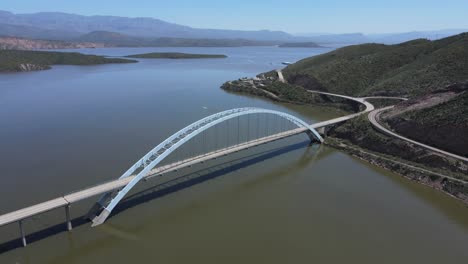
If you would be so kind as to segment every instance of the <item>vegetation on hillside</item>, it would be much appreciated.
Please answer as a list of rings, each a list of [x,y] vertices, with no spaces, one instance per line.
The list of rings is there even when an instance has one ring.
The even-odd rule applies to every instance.
[[[78,53],[51,52],[41,51],[30,51],[8,50],[0,50],[0,72],[9,72],[48,69],[52,65],[90,65],[114,63],[129,63],[136,62],[135,60],[131,60],[118,58],[107,58],[102,56],[90,55],[86,55]]]
[[[355,112],[360,111],[361,104],[351,101],[339,98],[315,94],[309,92],[303,88],[298,86],[280,82],[269,79],[262,79],[259,81],[252,81],[248,79],[241,79],[239,80],[224,83],[221,88],[228,91],[244,93],[268,98],[277,101],[281,101],[291,103],[306,104],[310,104],[324,106],[332,106],[348,112]],[[265,86],[264,84],[268,82]]]
[[[134,58],[145,58],[160,59],[164,58],[169,59],[196,59],[217,58],[227,58],[227,56],[226,55],[214,54],[193,54],[174,52],[156,52],[152,53],[148,53],[142,54],[129,55],[125,57]]]
[[[465,180],[468,180],[466,173],[466,164],[452,158],[448,158],[412,144],[405,141],[376,132],[368,120],[366,115],[364,115],[350,120],[345,123],[334,128],[329,132],[329,136],[343,140],[360,147],[374,152],[383,154],[398,160],[408,161],[415,165],[425,167],[433,171],[443,173],[450,172],[452,176]]]
[[[450,84],[468,79],[468,32],[436,41],[419,39],[396,45],[367,44],[344,47],[328,53],[305,59],[287,67],[283,72],[288,82],[306,88],[356,96],[371,95],[405,95],[409,96],[420,95]]]
[[[460,155],[468,157],[468,141],[466,137],[468,134],[468,83],[456,85],[464,89],[449,100],[430,107],[420,109],[413,106],[417,103],[423,103],[427,96],[421,99],[415,98],[415,104],[410,104],[403,107],[398,106],[397,110],[403,109],[402,114],[391,115],[391,111],[388,118],[384,120],[393,130],[405,136],[419,141],[448,151]],[[454,91],[439,91],[430,95],[430,100],[433,101],[437,99],[437,95]]]

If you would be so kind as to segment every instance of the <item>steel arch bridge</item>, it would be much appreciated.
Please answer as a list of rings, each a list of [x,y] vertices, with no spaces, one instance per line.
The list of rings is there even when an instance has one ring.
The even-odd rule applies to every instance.
[[[242,116],[256,114],[269,114],[277,116],[286,120],[300,128],[305,128],[304,132],[308,135],[311,141],[322,143],[323,139],[317,131],[304,121],[292,115],[283,112],[259,108],[247,107],[228,110],[214,114],[191,124],[175,133],[155,147],[140,159],[118,178],[121,179],[133,176],[133,179],[115,194],[115,192],[108,192],[102,196],[90,213],[90,217],[93,222],[93,227],[102,224],[107,218],[115,207],[133,187],[149,173],[156,166],[170,154],[185,143],[199,134],[216,125],[231,119]]]

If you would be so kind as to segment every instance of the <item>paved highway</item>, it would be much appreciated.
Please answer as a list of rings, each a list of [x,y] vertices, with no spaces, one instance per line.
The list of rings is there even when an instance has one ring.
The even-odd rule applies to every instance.
[[[284,83],[286,83],[286,81],[283,75],[281,70],[277,70],[277,72],[279,80],[280,81]]]
[[[405,100],[409,99],[400,97],[378,96],[360,97],[355,97],[337,94],[325,92],[308,90],[308,92],[313,93],[326,95],[343,98],[351,100],[362,103],[366,106],[365,110],[359,113],[343,117],[341,117],[345,120],[350,119],[358,115],[369,112],[368,117],[369,120],[374,127],[380,131],[390,136],[392,136],[411,143],[442,154],[464,161],[468,162],[468,158],[451,153],[410,139],[400,135],[388,129],[381,125],[378,121],[381,113],[394,107],[395,106],[391,106],[375,110],[374,106],[370,103],[365,100],[370,99],[386,99]],[[279,79],[284,81],[284,77],[283,79],[282,76],[281,70],[277,70]]]
[[[400,135],[386,128],[379,123],[379,117],[382,112],[392,109],[395,106],[390,106],[384,108],[378,109],[369,113],[368,118],[372,125],[377,129],[382,132],[386,134],[400,139],[436,152],[467,162],[468,162],[468,158],[451,153],[431,146],[410,139]]]

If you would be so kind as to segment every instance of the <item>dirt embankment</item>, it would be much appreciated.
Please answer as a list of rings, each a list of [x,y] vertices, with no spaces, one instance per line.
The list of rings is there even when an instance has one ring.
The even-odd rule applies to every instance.
[[[17,70],[18,68],[18,71],[22,72],[37,71],[50,69],[52,67],[45,65],[39,65],[28,63],[22,63],[24,64],[19,64]]]
[[[376,131],[373,128],[367,120],[365,116],[363,116],[334,127],[327,133],[329,137],[325,143],[378,166],[388,169],[407,178],[421,183],[442,191],[461,200],[468,205],[468,166],[468,162],[464,162],[426,149],[399,139],[387,136]]]
[[[381,115],[381,120],[390,128],[396,132],[404,136],[418,141],[459,155],[468,157],[468,82],[451,85],[438,91],[400,103],[391,110]]]
[[[426,149],[396,138],[377,132],[368,121],[366,116],[361,116],[331,129],[328,134],[329,136],[346,140],[355,145],[359,146],[368,150],[396,157],[403,160],[423,165],[434,170],[443,172],[447,171],[468,181],[468,164],[457,159],[446,157],[445,155],[430,151]]]
[[[0,37],[0,50],[25,50],[48,49],[66,49],[89,48],[94,48],[105,47],[109,45],[99,43],[85,42],[67,42],[61,41],[41,40],[37,40],[21,38],[13,37]]]

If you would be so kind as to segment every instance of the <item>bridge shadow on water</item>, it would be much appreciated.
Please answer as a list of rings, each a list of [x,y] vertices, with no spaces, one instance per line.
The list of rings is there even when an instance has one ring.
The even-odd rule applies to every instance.
[[[173,179],[161,183],[133,194],[120,202],[118,206],[114,209],[109,217],[110,218],[126,210],[136,206],[190,187],[222,176],[228,173],[236,171],[253,165],[274,157],[279,156],[297,150],[307,148],[310,144],[309,140],[294,144],[269,150],[216,164],[212,166],[188,173]],[[26,238],[29,244],[63,232],[67,232],[65,222],[63,222],[32,233],[27,235]],[[0,244],[0,254],[19,248],[23,248],[20,237]],[[72,219],[72,224],[74,228],[87,224],[91,221],[82,216]]]
[[[213,165],[213,166],[196,171],[192,171],[188,173],[165,182],[151,187],[128,196],[123,200],[119,204],[112,212],[109,218],[137,205],[159,198],[204,182],[210,180],[220,177],[227,174],[253,165],[283,154],[310,146],[309,141],[305,141],[299,143],[262,152],[227,161]]]

